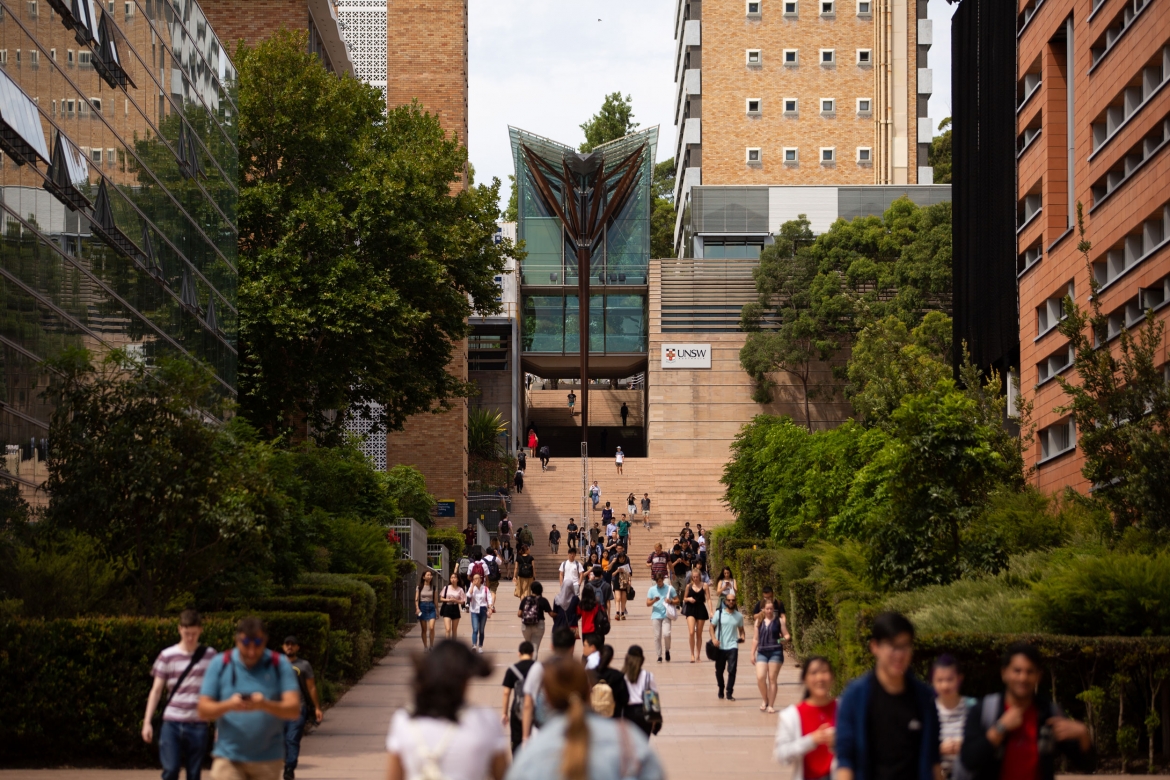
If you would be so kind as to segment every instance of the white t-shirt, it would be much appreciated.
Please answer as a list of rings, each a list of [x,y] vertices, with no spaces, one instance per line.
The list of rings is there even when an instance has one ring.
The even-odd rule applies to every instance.
[[[698,543],[700,552],[705,552],[707,548],[706,539],[703,534],[699,534],[697,538]]]
[[[543,680],[543,664],[537,660],[530,668],[523,685],[523,695],[530,696],[535,700],[538,692],[540,691]]]
[[[478,587],[474,586],[469,587],[467,602],[471,612],[477,612],[483,608],[491,608],[491,603],[490,590],[485,584]]]
[[[624,460],[624,454],[620,449],[616,453],[616,463],[621,464]]]
[[[574,583],[578,582],[583,571],[583,567],[580,561],[570,561],[566,560],[559,566],[559,571],[564,574],[564,582],[567,583],[573,582]]]
[[[652,674],[648,671],[644,669],[640,672],[636,682],[630,682],[627,676],[625,680],[629,696],[629,702],[632,704],[642,704],[644,693],[647,689],[657,691],[656,684]]]
[[[427,717],[413,718],[403,709],[398,710],[392,718],[386,743],[388,752],[397,754],[402,762],[406,780],[414,780],[421,777],[429,755],[440,753],[435,759],[443,777],[453,780],[483,780],[488,774],[494,755],[509,751],[509,741],[502,728],[498,711],[482,707],[468,707],[461,712],[459,723]]]

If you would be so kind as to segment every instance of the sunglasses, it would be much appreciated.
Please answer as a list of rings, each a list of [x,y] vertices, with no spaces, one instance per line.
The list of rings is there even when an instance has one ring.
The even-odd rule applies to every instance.
[[[238,636],[237,641],[246,647],[251,646],[262,647],[266,645],[268,639],[260,637],[254,637]]]

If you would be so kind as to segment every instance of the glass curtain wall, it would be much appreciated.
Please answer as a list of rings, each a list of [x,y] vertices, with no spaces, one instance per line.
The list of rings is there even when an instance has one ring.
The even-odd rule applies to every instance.
[[[44,0],[0,0],[0,205],[0,353],[4,371],[0,391],[0,439],[15,444],[46,436],[49,410],[38,397],[47,380],[38,363],[74,346],[100,352],[119,347],[148,361],[174,354],[204,363],[216,374],[216,391],[230,398],[236,393],[238,140],[234,68],[195,0],[80,0],[55,4]]]

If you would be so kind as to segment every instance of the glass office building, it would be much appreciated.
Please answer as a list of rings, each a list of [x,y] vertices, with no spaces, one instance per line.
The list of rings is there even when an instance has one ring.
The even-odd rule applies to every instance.
[[[561,221],[538,191],[525,148],[555,170],[566,170],[567,161],[581,158],[574,148],[516,128],[510,129],[518,192],[518,238],[525,240],[527,255],[520,268],[522,362],[524,370],[542,377],[569,378],[579,375],[580,314],[578,254]],[[648,345],[648,275],[650,252],[651,181],[657,142],[657,128],[651,128],[598,147],[593,153],[602,157],[606,172],[614,169],[641,148],[643,152],[632,192],[623,207],[606,220],[592,249],[588,313],[591,377],[623,378],[644,369]],[[608,193],[598,201],[598,207],[604,210]]]
[[[236,393],[238,151],[235,69],[195,0],[0,0],[0,344],[0,439],[8,445],[9,472],[16,452],[27,461],[30,449],[43,452],[50,410],[39,396],[48,382],[41,362],[75,346],[98,352],[120,347],[150,362],[164,355],[184,356],[210,366],[217,391],[230,398]]]

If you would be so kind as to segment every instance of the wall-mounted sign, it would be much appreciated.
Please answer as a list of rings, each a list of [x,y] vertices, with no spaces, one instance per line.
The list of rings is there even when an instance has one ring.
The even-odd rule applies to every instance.
[[[456,517],[455,500],[438,500],[436,508],[436,517]]]
[[[662,344],[661,365],[663,369],[711,369],[711,344]]]

